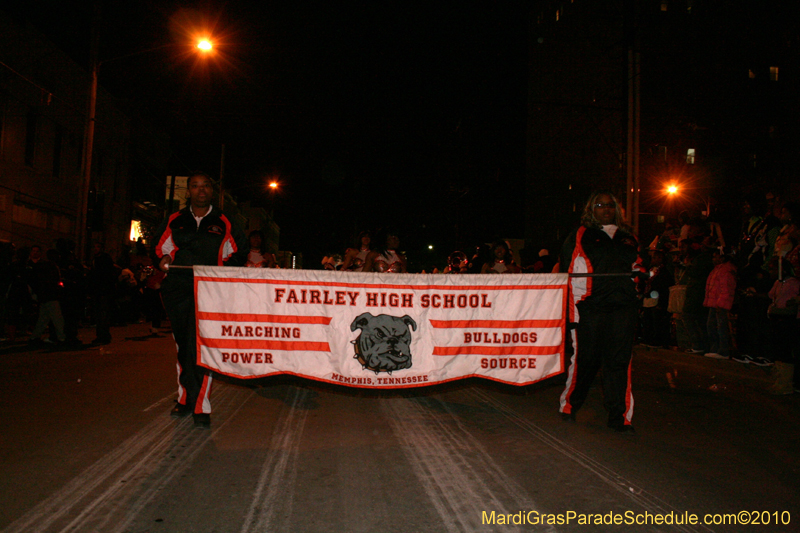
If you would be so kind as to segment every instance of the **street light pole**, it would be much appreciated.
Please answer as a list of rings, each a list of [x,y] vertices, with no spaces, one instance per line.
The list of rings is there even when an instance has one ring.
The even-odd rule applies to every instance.
[[[219,196],[219,206],[221,213],[224,208],[224,186],[225,164],[225,144],[221,144],[220,164],[219,187],[220,191]]]
[[[84,143],[81,186],[79,192],[76,235],[78,259],[86,259],[88,248],[88,211],[89,193],[91,186],[91,179],[94,136],[96,120],[96,111],[98,84],[98,73],[100,65],[105,62],[114,61],[173,46],[172,43],[105,60],[99,62],[99,39],[101,19],[101,1],[95,0],[92,24],[92,36],[90,54],[91,74],[84,139]],[[197,47],[202,53],[209,53],[213,47],[209,39],[203,39],[198,42]]]
[[[82,178],[80,190],[79,207],[76,232],[77,236],[77,254],[79,260],[86,259],[88,244],[88,199],[91,181],[94,133],[96,116],[96,106],[98,79],[99,31],[101,15],[101,5],[100,1],[94,1],[90,55],[91,67],[92,67],[85,129],[82,171]]]

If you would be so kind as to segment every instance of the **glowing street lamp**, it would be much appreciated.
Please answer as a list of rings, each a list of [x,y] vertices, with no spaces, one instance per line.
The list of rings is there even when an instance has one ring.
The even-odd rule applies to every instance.
[[[275,189],[276,191],[279,186],[278,182],[276,181],[271,181],[269,184],[269,188],[273,190],[274,191]]]
[[[82,157],[82,175],[77,222],[76,226],[77,250],[80,259],[83,259],[88,247],[88,206],[93,154],[94,134],[96,118],[96,108],[98,84],[98,71],[101,64],[147,53],[175,45],[170,43],[101,61],[98,56],[99,49],[100,3],[96,3],[92,25],[91,54],[90,62],[91,66],[91,73],[84,139],[84,149]],[[205,54],[209,53],[213,47],[211,41],[207,39],[201,39],[196,46]]]
[[[668,186],[666,190],[668,195],[673,196],[678,193],[678,187],[673,184]]]

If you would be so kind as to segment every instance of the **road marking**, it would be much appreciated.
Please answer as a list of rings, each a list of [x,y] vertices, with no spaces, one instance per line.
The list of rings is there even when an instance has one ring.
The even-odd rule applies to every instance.
[[[150,406],[143,410],[143,412],[147,412],[159,406],[165,402],[171,399],[175,398],[176,394],[174,392],[159,400]]]
[[[548,433],[538,426],[522,416],[502,402],[483,391],[476,389],[470,389],[467,393],[495,409],[508,419],[512,423],[550,447],[566,456],[597,476],[608,485],[638,504],[651,514],[666,514],[672,510],[676,515],[682,513],[678,509],[633,483],[611,469]],[[672,525],[673,529],[689,533],[695,533],[699,530],[687,526]],[[714,531],[701,524],[697,525],[705,531]]]
[[[177,475],[186,469],[203,448],[227,423],[253,394],[251,390],[222,386],[215,396],[216,413],[228,413],[223,419],[215,422],[213,431],[196,431],[188,419],[177,422],[165,415],[154,420],[143,429],[122,443],[67,484],[7,527],[3,533],[58,531],[62,532],[79,530],[113,532],[125,530],[137,517],[139,512]],[[228,406],[234,406],[232,412],[227,410]],[[144,479],[148,486],[141,484]]]
[[[524,488],[507,475],[480,442],[461,422],[460,417],[453,413],[447,402],[430,397],[426,398],[394,398],[382,400],[381,406],[390,422],[396,438],[402,443],[403,451],[441,519],[444,529],[449,532],[474,531],[485,531],[487,526],[481,523],[483,511],[507,515],[522,510],[535,510],[536,506]],[[556,531],[551,527],[546,527],[541,531]]]
[[[268,455],[263,465],[250,508],[241,527],[241,533],[285,530],[290,531],[289,523],[280,527],[274,523],[280,504],[283,517],[290,517],[297,472],[299,450],[304,427],[308,412],[303,406],[310,394],[308,389],[297,387],[291,387],[287,400],[288,407],[283,408],[274,426],[272,439],[267,449]]]

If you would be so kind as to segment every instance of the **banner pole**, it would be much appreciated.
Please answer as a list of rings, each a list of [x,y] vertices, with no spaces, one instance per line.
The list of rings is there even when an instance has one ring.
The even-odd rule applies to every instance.
[[[568,273],[569,277],[579,278],[590,277],[635,277],[641,274],[635,272],[629,273]],[[193,269],[195,266],[187,265],[169,265],[168,270],[175,269]]]

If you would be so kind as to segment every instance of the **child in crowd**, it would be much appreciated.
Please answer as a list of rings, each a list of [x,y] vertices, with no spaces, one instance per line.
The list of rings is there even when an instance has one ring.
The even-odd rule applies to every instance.
[[[709,309],[707,321],[707,333],[709,344],[709,350],[704,356],[719,359],[728,359],[730,355],[730,331],[729,312],[733,305],[736,288],[736,267],[730,260],[729,256],[715,249],[712,256],[714,267],[706,281],[705,297],[703,305]]]

